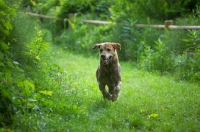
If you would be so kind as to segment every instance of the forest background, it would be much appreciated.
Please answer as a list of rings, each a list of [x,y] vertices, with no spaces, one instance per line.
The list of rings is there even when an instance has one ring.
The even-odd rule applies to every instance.
[[[64,80],[63,79],[67,74],[54,60],[55,53],[53,47],[59,47],[64,51],[83,56],[97,56],[97,52],[90,49],[94,44],[108,41],[121,43],[122,49],[119,54],[119,58],[125,62],[130,63],[132,67],[144,71],[157,74],[160,76],[166,76],[170,75],[179,81],[185,81],[199,85],[200,77],[200,30],[179,30],[155,29],[150,27],[144,28],[138,28],[133,25],[138,24],[163,24],[165,20],[173,20],[175,25],[199,25],[200,21],[200,4],[198,0],[137,0],[133,1],[127,0],[76,0],[72,1],[68,0],[48,0],[50,1],[36,0],[17,1],[15,0],[0,0],[0,13],[1,17],[0,22],[1,26],[0,31],[1,36],[0,45],[0,125],[5,130],[9,130],[5,127],[16,124],[17,113],[30,113],[33,111],[52,111],[46,108],[52,107],[53,103],[46,101],[54,94],[59,94],[59,89]],[[106,25],[93,25],[84,23],[83,20],[90,20],[88,19],[101,20],[117,23]],[[60,18],[63,20],[51,19],[45,19],[29,16],[26,12],[31,12]],[[73,21],[67,18],[70,13],[74,13],[74,17]],[[69,24],[72,29],[68,30]],[[67,109],[71,109],[66,104]]]

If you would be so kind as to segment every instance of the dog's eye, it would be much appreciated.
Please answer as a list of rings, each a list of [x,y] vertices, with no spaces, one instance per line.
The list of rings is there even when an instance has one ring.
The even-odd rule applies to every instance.
[[[104,49],[100,49],[100,52],[104,51],[102,50]]]
[[[107,50],[108,52],[112,50],[108,48]]]

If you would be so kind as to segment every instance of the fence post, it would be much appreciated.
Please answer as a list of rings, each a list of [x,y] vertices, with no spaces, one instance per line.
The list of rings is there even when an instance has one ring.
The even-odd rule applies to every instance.
[[[164,24],[166,29],[169,29],[169,26],[172,25],[173,25],[173,21],[171,20],[165,20],[165,23]]]
[[[71,21],[67,23],[70,23],[68,25],[68,29],[71,30],[72,30],[72,26],[71,23],[73,23],[74,19],[74,15],[75,14],[72,13],[68,14],[68,20]]]

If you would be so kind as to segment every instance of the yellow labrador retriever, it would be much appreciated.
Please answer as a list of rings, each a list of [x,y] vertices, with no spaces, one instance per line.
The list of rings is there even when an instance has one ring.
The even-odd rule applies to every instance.
[[[101,91],[103,95],[103,97],[109,100],[116,101],[118,97],[118,92],[119,94],[121,84],[120,67],[118,56],[116,50],[121,50],[121,45],[117,43],[107,42],[103,43],[93,45],[93,49],[99,49],[100,53],[100,64],[97,69],[96,73],[96,77],[98,82],[99,88]],[[108,93],[105,88],[106,84],[109,90],[108,91]]]

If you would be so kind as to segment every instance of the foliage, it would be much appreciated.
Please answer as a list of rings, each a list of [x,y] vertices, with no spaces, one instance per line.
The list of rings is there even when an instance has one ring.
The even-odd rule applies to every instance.
[[[179,35],[178,39],[182,39],[184,41],[180,41],[179,43],[174,36],[172,41],[169,39],[174,35],[173,31],[167,32],[163,38],[162,36],[157,40],[159,41],[155,41],[156,46],[153,49],[150,45],[145,45],[145,47],[141,54],[139,62],[139,67],[143,69],[147,69],[149,71],[158,71],[162,74],[166,72],[174,73],[179,79],[194,81],[199,81],[199,70],[200,70],[198,66],[199,60],[199,56],[198,39],[200,38],[193,34],[195,34],[200,31],[189,31],[187,32],[187,36],[185,35],[181,38]],[[177,44],[180,43],[180,42],[184,44],[179,45]],[[174,42],[178,42],[178,43],[174,44],[173,45]],[[193,47],[196,46],[195,48]]]
[[[108,9],[108,8],[113,1],[112,0],[110,1],[105,0],[101,1],[90,0],[88,1],[77,0],[72,2],[73,1],[66,0],[68,1],[61,1],[60,3],[61,9],[59,14],[61,14],[58,16],[62,16],[66,14],[67,12],[67,14],[72,13],[79,13],[83,14],[90,13],[94,13],[98,16],[100,17],[100,16],[105,18],[108,15],[110,15]]]
[[[0,1],[0,5],[1,9],[3,9],[0,13],[1,17],[0,22],[1,25],[0,30],[1,37],[0,44],[0,84],[1,82],[0,91],[0,126],[12,123],[11,116],[13,111],[16,111],[16,107],[15,105],[19,103],[19,100],[16,100],[16,101],[12,103],[12,90],[14,89],[13,87],[16,81],[13,77],[13,70],[20,72],[20,70],[18,67],[18,62],[15,61],[11,59],[10,47],[11,43],[9,41],[8,37],[10,33],[13,28],[13,26],[11,22],[14,18],[16,14],[16,9],[17,5],[11,6],[11,7],[3,1]]]
[[[58,16],[62,18],[64,18],[70,13],[83,13],[81,14],[90,13],[94,13],[99,16],[104,17],[105,19],[106,15],[110,15],[110,13],[108,9],[109,7],[113,2],[112,0],[111,1],[105,0],[100,1],[90,0],[85,1],[81,0],[72,1],[68,0],[61,0],[59,1],[55,0],[51,0],[47,2],[44,2],[43,0],[40,0],[36,1],[30,1],[30,3],[28,3],[24,1],[23,6],[28,7],[26,6],[31,6],[31,11],[32,9],[35,13],[36,12],[44,14],[49,14]]]
[[[124,60],[135,59],[137,58],[137,54],[138,52],[133,49],[136,49],[138,46],[138,39],[140,36],[140,34],[138,30],[134,28],[133,29],[134,24],[138,21],[134,21],[131,19],[127,19],[129,20],[125,20],[122,22],[122,26],[118,27],[117,28],[115,31],[114,30],[110,33],[115,32],[119,32],[118,37],[119,35],[119,40],[115,40],[118,42],[123,46],[121,47],[123,47],[121,52],[123,53],[121,55],[120,53],[120,58],[123,58]]]
[[[156,0],[152,1],[148,0],[149,1],[143,0],[137,0],[133,2],[131,2],[128,0],[120,1],[122,0],[116,0],[114,5],[111,7],[111,11],[113,19],[116,20],[120,21],[127,18],[132,18],[139,21],[139,23],[141,23],[146,22],[146,18],[148,17],[152,19],[152,21],[161,22],[168,19],[174,19],[181,16],[185,16],[187,14],[192,13],[193,10],[198,7],[199,3],[198,4],[198,0],[181,0],[177,1],[167,0]],[[119,11],[120,9],[120,13]]]
[[[187,45],[186,49],[187,47],[187,51],[194,52],[196,51],[194,50],[199,50],[200,48],[200,31],[198,30],[190,30],[188,31],[188,35],[187,39],[183,39],[184,43],[185,41]]]
[[[66,49],[72,51],[76,53],[84,54],[85,53],[95,53],[91,49],[95,43],[98,43],[104,41],[108,41],[109,39],[109,34],[108,34],[112,27],[111,25],[101,26],[96,27],[95,25],[85,25],[84,23],[80,23],[80,18],[76,18],[78,17],[75,15],[73,20],[72,21],[68,20],[69,24],[70,22],[71,29],[69,30],[64,30],[60,37],[59,37],[55,40],[56,44],[61,45]]]
[[[182,40],[187,43],[186,44],[187,46],[185,51],[184,54],[180,55],[177,57],[175,65],[178,68],[175,70],[179,71],[176,73],[179,74],[180,78],[183,79],[194,81],[199,81],[200,77],[200,70],[199,66],[200,58],[200,31],[192,30],[194,31],[188,31],[188,37]]]
[[[52,31],[53,36],[58,36],[63,33],[62,32],[65,27],[66,23],[65,19],[67,19],[69,18],[69,14],[73,14],[71,13],[81,16],[87,16],[87,14],[89,14],[87,18],[92,19],[101,19],[105,20],[110,18],[111,12],[110,14],[109,8],[113,3],[115,1],[111,0],[103,0],[99,1],[93,0],[77,0],[73,1],[69,0],[54,0],[46,1],[40,0],[34,1],[36,0],[32,0],[29,2],[25,1],[23,2],[23,6],[26,10],[27,11],[35,12],[41,14],[58,17],[64,20],[65,21],[61,21],[49,20],[42,19],[43,23],[42,24],[44,28],[50,29],[51,33]],[[69,24],[70,23],[67,23],[67,27]]]
[[[57,68],[56,73],[52,71],[54,66],[51,61],[50,54],[50,50],[49,45],[51,40],[51,36],[49,32],[45,30],[41,30],[38,24],[37,20],[29,17],[25,14],[18,11],[18,7],[20,3],[17,3],[12,6],[11,5],[1,0],[1,6],[3,10],[0,12],[1,18],[0,22],[2,26],[0,31],[1,36],[0,47],[0,81],[1,85],[0,90],[0,126],[8,125],[13,123],[13,114],[16,114],[18,112],[29,112],[35,109],[40,109],[44,104],[47,97],[45,95],[53,94],[49,89],[55,88],[59,87],[59,85],[54,77],[63,70]]]
[[[141,57],[141,66],[149,71],[160,71],[161,75],[163,72],[170,71],[173,69],[173,53],[161,39],[160,37],[155,43],[156,44],[155,49],[150,48],[147,44],[143,52],[143,55]]]

